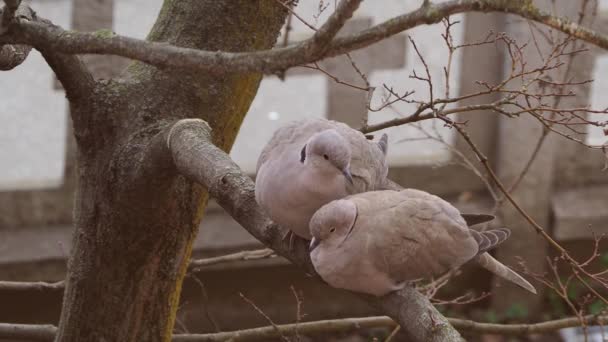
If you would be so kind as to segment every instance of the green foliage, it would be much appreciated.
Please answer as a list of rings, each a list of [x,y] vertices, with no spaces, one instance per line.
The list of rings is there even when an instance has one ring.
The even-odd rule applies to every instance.
[[[602,266],[607,267],[608,267],[608,252],[607,252],[603,254],[600,260],[600,261],[602,265]]]
[[[562,298],[558,296],[555,292],[551,291],[548,294],[549,304],[551,307],[552,314],[554,314],[558,316],[558,317],[562,317],[566,316],[567,313],[565,304]]]
[[[590,314],[594,314],[594,315],[598,314],[607,309],[608,309],[604,303],[600,300],[598,299],[589,305],[588,309]]]
[[[485,318],[486,322],[491,323],[497,323],[499,322],[499,318],[497,314],[494,310],[488,310],[485,315]]]
[[[569,284],[569,285],[567,289],[567,295],[569,299],[574,301],[575,300],[580,297],[582,288],[582,285],[578,282],[574,282],[574,281]]]
[[[517,303],[510,304],[512,305],[507,309],[505,313],[505,317],[509,319],[523,319],[527,317],[529,313],[527,308],[524,304],[515,302]]]

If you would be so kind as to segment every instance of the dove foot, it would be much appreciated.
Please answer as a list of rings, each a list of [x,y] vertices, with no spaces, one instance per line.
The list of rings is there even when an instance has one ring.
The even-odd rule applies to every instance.
[[[310,241],[306,239],[302,238],[294,233],[290,230],[289,230],[283,235],[282,240],[283,244],[288,238],[288,250],[292,252],[295,252],[295,242],[297,239],[301,239],[305,241],[307,247]]]
[[[291,230],[287,230],[287,232],[283,235],[282,239],[283,243],[286,239],[289,239],[289,248],[288,246],[289,251],[293,251],[295,249],[293,248],[294,244],[295,235]]]

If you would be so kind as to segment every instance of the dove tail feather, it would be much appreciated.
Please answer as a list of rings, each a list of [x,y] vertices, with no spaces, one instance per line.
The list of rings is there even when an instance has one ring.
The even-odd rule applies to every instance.
[[[494,215],[484,214],[468,214],[462,213],[461,215],[465,220],[468,226],[471,226],[487,222],[494,220],[495,216]]]
[[[537,294],[536,290],[530,283],[517,273],[493,258],[489,253],[483,253],[478,255],[476,260],[479,265],[498,276],[515,284],[527,290],[532,293]]]
[[[494,248],[506,240],[510,235],[510,230],[506,228],[500,228],[496,229],[493,229],[480,232],[472,229],[470,231],[471,234],[477,242],[479,247],[478,254],[481,254],[485,252]]]

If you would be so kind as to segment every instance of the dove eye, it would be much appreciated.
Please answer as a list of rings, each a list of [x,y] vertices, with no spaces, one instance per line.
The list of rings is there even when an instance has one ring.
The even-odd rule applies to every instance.
[[[323,154],[323,158],[326,160],[330,159],[329,158],[327,154]]]
[[[331,227],[329,231],[331,232],[329,233],[333,233],[336,229],[335,227]]]

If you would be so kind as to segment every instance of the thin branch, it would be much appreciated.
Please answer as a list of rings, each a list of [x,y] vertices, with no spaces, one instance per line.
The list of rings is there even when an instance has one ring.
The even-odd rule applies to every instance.
[[[209,309],[209,304],[208,306],[209,298],[208,294],[204,284],[195,274],[189,277],[197,283],[201,291],[201,296],[202,304],[201,306],[204,314],[207,319],[213,326],[216,332],[220,332],[221,330],[219,325],[211,313]]]
[[[191,260],[189,267],[189,271],[194,272],[200,271],[203,267],[224,263],[247,260],[254,260],[277,257],[271,249],[258,249],[260,250],[243,251],[221,256]],[[64,286],[64,281],[54,282],[56,283],[38,282],[26,282],[4,281],[0,281],[0,292],[29,291],[46,291],[63,290]]]
[[[291,19],[292,16],[294,16],[301,22],[305,25],[312,30],[316,32],[317,28],[312,25],[300,16],[297,12],[293,10],[293,7],[295,2],[293,1],[289,1],[289,5],[285,4],[282,0],[275,0],[280,4],[290,13],[287,24],[289,26]],[[288,46],[288,38],[286,37],[284,41],[284,46]],[[286,29],[286,33],[290,31]]]
[[[506,335],[523,335],[547,333],[570,327],[577,327],[582,325],[579,317],[570,317],[568,318],[560,319],[532,324],[502,324],[480,323],[469,320],[450,318],[448,321],[461,331],[468,331],[478,333],[482,333]],[[590,325],[598,325],[603,326],[608,323],[608,316],[587,315],[582,318],[583,324]]]
[[[257,250],[245,251],[238,252],[231,254],[208,258],[191,260],[189,267],[189,270],[193,271],[197,271],[202,267],[217,264],[229,262],[248,260],[253,260],[276,257],[273,250],[266,248]]]
[[[0,281],[0,292],[13,291],[62,291],[64,287],[64,281],[54,282],[56,283],[38,282],[22,282],[4,281]]]
[[[285,342],[291,342],[287,338],[284,333],[272,320],[268,315],[264,313],[262,309],[257,306],[256,304],[241,293],[239,293],[240,297],[248,303],[262,316],[267,320],[276,335],[274,336],[280,337],[281,340]],[[295,329],[293,329],[297,332],[298,325],[296,323],[295,325]]]
[[[361,133],[368,133],[384,129],[390,127],[427,120],[458,113],[488,110],[491,110],[499,112],[503,112],[501,108],[500,109],[501,102],[495,102],[490,104],[470,105],[433,112],[421,113],[423,110],[430,109],[430,103],[421,105],[418,110],[409,116],[397,118],[385,121],[378,124],[367,126],[360,129]]]
[[[215,334],[204,334],[174,335],[173,342],[200,342],[204,341],[209,342],[233,340],[242,341],[262,341],[278,337],[277,329],[284,335],[293,335],[298,330],[301,335],[318,335],[330,333],[340,333],[355,332],[364,329],[383,327],[395,328],[396,324],[393,320],[386,316],[357,318],[350,318],[309,322],[305,322],[297,324],[291,324],[277,325],[276,327],[270,326],[248,329],[232,332],[226,332]]]
[[[289,287],[294,295],[296,302],[296,313],[295,330],[294,334],[295,340],[299,342],[301,340],[298,328],[303,316],[302,313],[302,306],[303,302],[299,295],[298,294],[294,286],[293,285]]]
[[[393,339],[397,334],[400,330],[400,326],[397,325],[392,331],[389,335],[385,340],[384,342],[391,342]]]
[[[291,46],[256,52],[234,53],[183,48],[160,42],[152,42],[130,38],[103,31],[88,33],[73,32],[39,22],[19,21],[13,35],[6,37],[0,37],[0,43],[20,43],[33,45],[38,48],[46,47],[67,54],[112,54],[142,61],[160,68],[183,68],[216,73],[239,72],[262,72],[268,74],[278,73],[295,66],[314,62],[324,58],[336,56],[368,46],[398,33],[421,25],[438,23],[444,18],[455,14],[467,12],[505,12],[538,22],[605,49],[608,49],[608,37],[564,18],[553,16],[537,9],[529,0],[509,1],[487,0],[454,0],[435,4],[429,3],[413,11],[349,36],[334,38],[337,32],[356,9],[360,1],[352,0],[343,0],[328,20],[315,34],[312,38]]]
[[[26,340],[31,341],[53,341],[57,331],[57,327],[50,325],[38,325],[20,324],[0,323],[0,339]]]
[[[532,227],[535,231],[543,237],[554,249],[560,253],[561,257],[568,262],[574,271],[575,275],[581,280],[579,272],[604,285],[599,279],[585,269],[569,254],[567,250],[563,247],[548,234],[545,229],[541,226],[515,201],[489,164],[488,159],[472,140],[469,134],[458,124],[453,123],[448,118],[440,117],[447,123],[454,127],[465,140],[482,164],[493,181],[508,200],[513,206]],[[597,298],[608,305],[608,300],[597,292],[592,286],[583,281],[583,285],[588,289],[595,294]]]
[[[281,334],[286,335],[295,334],[296,329],[303,335],[315,335],[331,333],[340,333],[355,332],[364,329],[384,327],[389,328],[395,328],[396,324],[391,318],[384,316],[338,319],[260,327],[236,331],[205,334],[173,334],[172,342],[209,342],[233,340],[244,341],[257,341],[275,338]],[[482,323],[464,319],[450,318],[448,322],[461,331],[480,334],[495,334],[512,336],[549,333],[565,328],[582,326],[578,316],[532,324],[504,324]],[[53,341],[56,329],[53,325],[46,325],[0,324],[0,338],[24,339],[38,341]],[[588,315],[581,318],[585,325],[608,325],[608,316]]]

